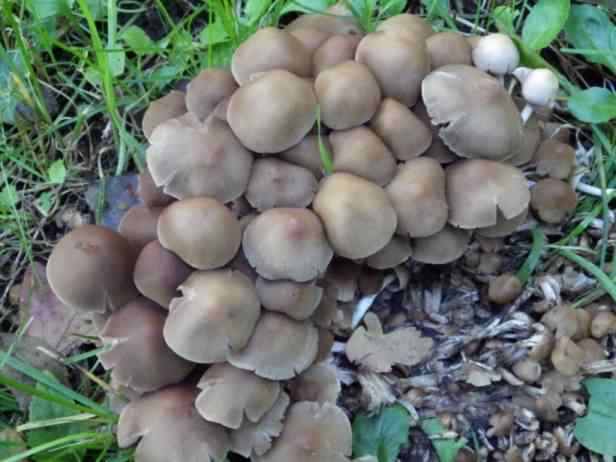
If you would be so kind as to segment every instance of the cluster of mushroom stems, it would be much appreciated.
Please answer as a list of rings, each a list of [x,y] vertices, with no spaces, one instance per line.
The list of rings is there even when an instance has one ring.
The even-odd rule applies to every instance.
[[[340,389],[334,368],[327,363],[333,341],[330,329],[340,315],[336,302],[357,299],[330,275],[350,263],[377,276],[412,261],[421,264],[447,264],[463,256],[473,235],[491,238],[507,237],[526,221],[531,209],[541,221],[558,225],[575,206],[577,197],[567,182],[576,163],[573,148],[553,134],[550,112],[559,86],[551,71],[519,69],[517,49],[506,36],[495,34],[479,38],[448,32],[435,33],[422,18],[405,13],[383,21],[373,33],[364,34],[349,12],[337,4],[326,15],[310,14],[298,17],[284,29],[261,28],[234,52],[230,70],[207,69],[191,80],[185,91],[173,91],[151,104],[143,118],[143,131],[150,144],[138,192],[143,203],[127,211],[118,232],[88,225],[74,229],[56,244],[46,269],[54,293],[70,308],[90,313],[101,326],[100,337],[109,347],[100,357],[115,385],[136,395],[121,414],[117,437],[122,447],[137,443],[137,462],[221,460],[229,450],[258,461],[345,461],[351,457],[351,431],[347,414],[335,404]],[[523,98],[513,97],[503,85],[503,75],[513,73],[521,81]],[[496,303],[508,303],[515,295],[493,298]],[[531,191],[527,174],[537,179]],[[331,156],[331,170],[323,160]]]

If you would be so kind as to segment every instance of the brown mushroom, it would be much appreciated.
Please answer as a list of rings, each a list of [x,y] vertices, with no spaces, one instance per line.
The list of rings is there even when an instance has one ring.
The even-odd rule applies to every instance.
[[[256,290],[263,307],[271,311],[283,313],[292,318],[298,320],[304,320],[309,318],[315,312],[321,301],[323,294],[323,288],[316,285],[315,281],[311,281],[302,283],[284,280],[272,281],[259,277],[256,282]]]
[[[241,273],[229,270],[196,271],[179,288],[182,296],[172,300],[163,332],[165,340],[171,349],[181,356],[193,362],[202,363],[212,363],[224,361],[233,353],[239,351],[247,345],[261,312],[259,300],[253,283]]]
[[[118,232],[131,243],[137,252],[141,251],[145,245],[152,241],[157,239],[157,225],[159,217],[163,209],[162,207],[149,207],[142,205],[135,205],[128,210],[123,216],[118,227]]]
[[[311,58],[313,57],[316,50],[320,48],[322,44],[330,38],[332,34],[317,28],[309,26],[305,26],[286,31],[291,35],[301,42],[304,47],[308,52]]]
[[[513,364],[512,369],[513,373],[520,379],[526,383],[534,383],[538,381],[541,377],[542,371],[542,366],[536,361],[528,358],[516,362]]]
[[[579,327],[578,323],[577,310],[566,304],[559,304],[551,309],[542,316],[541,321],[543,324],[554,332],[556,338],[565,337],[572,337],[576,336]]]
[[[567,337],[557,338],[555,346],[551,354],[551,361],[555,369],[562,374],[566,376],[573,376],[578,373],[585,356],[584,350],[577,345]]]
[[[232,365],[238,368],[252,371],[259,376],[272,380],[286,380],[296,376],[308,368],[313,362],[318,352],[318,329],[308,321],[297,321],[278,313],[264,312],[260,318],[252,335],[245,348],[229,355],[228,360]]]
[[[419,16],[405,13],[402,13],[391,17],[381,22],[375,29],[412,42],[421,42],[427,40],[434,32],[431,26],[426,20]]]
[[[378,186],[360,177],[347,173],[334,173],[322,181],[313,202],[313,209],[322,220],[330,243],[338,255],[353,259],[364,258],[377,252],[381,249],[391,240],[397,225],[396,213],[385,191]]]
[[[543,328],[540,332],[527,340],[530,347],[528,354],[528,358],[537,361],[542,361],[549,357],[554,345],[555,339],[551,332],[547,329]]]
[[[540,219],[548,223],[557,224],[565,220],[566,216],[576,208],[577,204],[577,197],[575,192],[569,184],[563,181],[551,178],[547,178],[539,181],[535,184],[531,191],[531,199],[530,203],[531,207],[537,214]]]
[[[324,279],[327,285],[332,291],[333,295],[337,301],[346,302],[350,302],[354,300],[358,287],[358,280],[361,269],[361,265],[351,260],[338,257],[335,257],[328,266]]]
[[[196,115],[199,120],[204,121],[225,98],[229,98],[238,87],[231,72],[221,69],[209,68],[202,71],[188,83],[186,97],[186,106],[189,111]]]
[[[350,129],[330,132],[329,139],[332,149],[333,172],[344,172],[353,174],[366,179],[380,186],[384,186],[393,178],[396,168],[396,163],[392,154],[384,143],[370,128],[361,126]]]
[[[431,119],[423,103],[420,99],[413,109],[413,114],[423,123],[425,127],[429,128],[431,132],[431,143],[427,149],[423,153],[424,157],[429,157],[433,158],[442,164],[447,164],[459,160],[459,157],[449,149],[449,148],[438,135],[439,129],[437,126],[432,124]]]
[[[315,52],[313,56],[313,75],[316,77],[325,70],[333,67],[346,61],[354,59],[357,46],[361,40],[361,36],[351,35],[333,35],[322,44]]]
[[[488,226],[483,228],[477,229],[477,235],[486,238],[496,238],[508,236],[516,231],[521,225],[525,223],[528,217],[528,207],[519,214],[509,219],[505,218],[499,210],[496,225]]]
[[[235,255],[239,248],[241,240],[241,234],[239,222],[224,205],[214,199],[202,197],[178,201],[165,208],[158,221],[158,237],[161,245],[174,253],[191,266],[200,269],[215,269],[226,265]]]
[[[361,27],[353,15],[343,5],[342,9],[339,5],[335,5],[326,10],[325,14],[305,14],[299,16],[287,25],[286,30],[291,31],[301,28],[310,27],[335,35],[350,35],[357,36],[362,34]]]
[[[505,410],[501,410],[492,415],[489,420],[490,428],[487,433],[488,436],[492,436],[503,437],[509,435],[514,426],[515,420],[513,413],[509,408]]]
[[[591,333],[594,338],[602,338],[607,335],[610,335],[616,333],[616,315],[609,311],[599,311],[593,316],[591,326]]]
[[[134,281],[136,287],[142,295],[155,302],[164,308],[168,309],[171,300],[178,295],[177,289],[182,282],[184,282],[193,271],[193,269],[181,260],[178,256],[162,247],[158,241],[154,240],[145,246],[140,253],[137,259],[133,275]]]
[[[590,338],[585,338],[578,342],[577,346],[583,350],[584,354],[584,358],[582,362],[584,366],[606,359],[606,353],[601,344],[594,339]]]
[[[185,99],[185,93],[173,90],[161,98],[151,102],[143,117],[142,124],[142,129],[146,139],[151,140],[151,136],[155,128],[167,120],[176,118],[186,113],[187,111]]]
[[[537,171],[540,175],[546,175],[552,178],[564,180],[570,176],[575,166],[575,150],[569,145],[559,141],[560,140],[550,138],[545,140],[540,144],[538,149],[534,156],[533,161],[536,165]]]
[[[138,175],[138,182],[137,195],[146,207],[165,207],[175,200],[174,198],[165,194],[162,189],[157,186],[156,185],[147,167],[142,173]]]
[[[535,115],[533,114],[526,122],[523,127],[522,139],[518,150],[514,153],[515,154],[506,161],[515,166],[520,166],[526,164],[531,161],[536,152],[541,140],[541,128]]]
[[[368,266],[372,268],[381,270],[393,268],[407,261],[412,254],[412,251],[409,239],[398,236],[394,236],[388,244],[376,253],[366,258],[365,263]]]
[[[445,264],[455,261],[463,255],[467,247],[471,237],[471,232],[447,225],[436,234],[426,237],[416,238],[411,241],[412,245],[412,258],[417,261],[430,264]]]
[[[464,36],[457,32],[446,31],[433,34],[426,39],[427,50],[429,55],[432,69],[437,69],[443,66],[453,64],[472,65],[472,48]]]
[[[199,390],[192,385],[185,384],[169,387],[154,393],[148,394],[137,400],[130,402],[123,410],[120,416],[117,433],[118,445],[123,449],[139,442],[135,454],[135,462],[159,462],[180,461],[193,462],[205,460],[223,460],[230,447],[228,434],[223,427],[206,421],[197,412],[193,404]]]
[[[132,282],[132,274],[137,254],[129,242],[119,234],[102,227],[90,225],[84,225],[75,229],[63,237],[55,246],[49,258],[46,269],[47,276],[50,286],[57,297],[66,305],[76,310],[102,313],[119,308],[137,297],[138,293]]]
[[[282,70],[273,70],[265,73],[245,84],[234,93],[230,100],[227,115],[229,124],[236,135],[247,148],[258,153],[277,153],[285,150],[300,142],[311,129],[316,121],[317,100],[311,84],[305,80],[289,72]]]
[[[571,131],[569,125],[562,124],[558,122],[544,122],[542,134],[545,139],[552,138],[568,145],[570,139]]]
[[[317,180],[321,179],[323,175],[323,165],[320,152],[319,143],[319,136],[310,134],[302,139],[299,143],[280,154],[279,157],[286,161],[303,167],[311,171]],[[328,153],[332,153],[332,149],[326,136],[322,136],[321,141]]]
[[[140,392],[154,391],[162,387],[180,382],[193,370],[194,364],[189,362],[177,355],[165,344],[162,333],[167,313],[154,303],[141,296],[110,315],[100,334],[101,340],[112,349],[99,354],[99,358],[105,369],[112,369],[112,376],[117,383]]]
[[[517,277],[517,276],[511,273],[505,273],[491,280],[490,279],[488,297],[494,303],[501,305],[507,304],[512,302],[519,297],[522,291],[522,283]]]
[[[323,226],[317,216],[309,210],[296,208],[279,208],[267,210],[252,220],[244,232],[242,247],[249,262],[259,275],[269,280],[288,279],[299,282],[305,282],[316,278],[323,274],[333,255],[333,251],[326,238]]]
[[[326,402],[336,403],[341,390],[341,386],[336,373],[336,366],[326,363],[321,363],[312,366],[294,379],[289,384],[289,390],[291,397],[294,401],[307,401],[323,403]]]

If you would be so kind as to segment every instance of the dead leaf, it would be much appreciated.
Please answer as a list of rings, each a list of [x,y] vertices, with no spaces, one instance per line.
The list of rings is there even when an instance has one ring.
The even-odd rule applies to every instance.
[[[433,340],[427,337],[422,337],[420,332],[413,327],[404,327],[384,335],[380,321],[374,313],[369,312],[365,315],[364,322],[366,328],[360,327],[353,333],[346,346],[346,355],[348,359],[374,372],[382,373],[390,372],[393,364],[400,364],[411,366],[423,361],[429,354],[433,345]]]
[[[467,363],[464,370],[465,382],[476,387],[482,387],[490,385],[494,382],[501,380],[501,375],[495,371],[493,371],[480,367],[475,364],[471,363]]]
[[[117,176],[106,178],[104,183],[97,181],[92,183],[85,193],[85,199],[91,209],[96,212],[100,211],[101,215],[97,217],[97,224],[116,231],[123,216],[129,208],[139,203],[140,201],[137,195],[138,181],[138,176],[134,174],[129,175]],[[102,210],[99,210],[98,204],[100,199],[102,199],[103,205]]]

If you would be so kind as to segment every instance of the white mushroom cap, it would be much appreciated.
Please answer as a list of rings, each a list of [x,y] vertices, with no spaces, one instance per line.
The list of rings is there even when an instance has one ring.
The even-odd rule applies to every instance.
[[[550,106],[556,97],[559,87],[559,83],[555,74],[548,69],[535,69],[527,74],[522,84],[522,94],[524,98],[528,103],[539,106]]]
[[[473,62],[476,67],[483,71],[499,75],[503,75],[511,72],[519,65],[519,53],[516,46],[513,42],[506,34],[494,33],[481,38],[472,53]]]

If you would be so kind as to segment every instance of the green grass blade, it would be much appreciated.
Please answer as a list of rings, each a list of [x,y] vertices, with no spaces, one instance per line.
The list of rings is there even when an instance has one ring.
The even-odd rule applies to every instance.
[[[602,287],[615,302],[616,300],[616,284],[597,266],[588,260],[566,249],[561,249],[558,253],[575,263],[594,276],[598,280]]]
[[[538,227],[532,230],[532,238],[533,238],[531,250],[525,262],[516,274],[517,277],[523,285],[527,283],[540,260],[542,252],[544,248],[546,239],[544,234]]]

